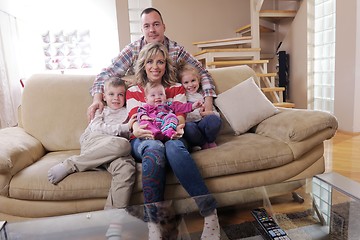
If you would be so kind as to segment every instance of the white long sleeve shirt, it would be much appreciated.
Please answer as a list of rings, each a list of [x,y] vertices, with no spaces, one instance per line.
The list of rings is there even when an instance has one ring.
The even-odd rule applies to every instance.
[[[94,119],[91,121],[86,129],[84,134],[92,132],[97,132],[101,133],[116,136],[120,136],[129,139],[130,133],[129,127],[127,123],[123,123],[127,120],[128,113],[125,107],[117,110],[114,110],[106,106],[100,114],[99,110],[96,111]]]
[[[186,120],[186,122],[197,122],[201,120],[202,118],[202,116],[200,114],[200,108],[198,108],[189,113],[187,113]],[[192,103],[197,101],[200,100],[204,103],[204,96],[203,94],[199,92],[193,93],[186,92],[186,94],[187,102],[191,102]],[[215,115],[220,116],[220,115],[214,106],[213,107],[213,111]]]

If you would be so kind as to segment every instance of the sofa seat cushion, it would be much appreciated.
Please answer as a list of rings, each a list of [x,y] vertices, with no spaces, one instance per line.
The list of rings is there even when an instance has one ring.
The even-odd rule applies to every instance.
[[[251,172],[256,171],[270,169],[285,165],[295,160],[291,148],[284,142],[256,134],[252,133],[247,133],[242,135],[236,136],[232,134],[219,135],[216,141],[218,145],[218,147],[191,153],[204,179],[247,172]],[[138,163],[136,165],[136,180],[134,186],[133,193],[142,192],[142,165]],[[170,168],[167,174],[167,185],[171,185],[178,184],[178,181]]]
[[[31,200],[72,200],[79,199],[102,198],[106,198],[110,187],[111,175],[106,171],[88,171],[69,175],[58,184],[54,185],[49,182],[47,178],[47,172],[51,167],[60,162],[73,155],[79,154],[79,151],[61,151],[59,152],[52,152],[47,154],[35,163],[16,174],[11,181],[9,191],[9,197],[18,199]]]
[[[289,163],[294,160],[293,153],[287,144],[281,141],[251,133],[247,133],[239,136],[231,135],[219,135],[216,142],[219,145],[215,148],[208,149],[193,153],[192,155],[198,166],[204,178],[208,178],[239,173],[263,170],[278,167]]]
[[[216,141],[218,145],[216,148],[207,149],[192,153],[194,159],[204,179],[235,174],[262,170],[274,168],[285,165],[295,160],[292,151],[286,143],[270,138],[252,133],[247,133],[245,134],[236,136],[232,134],[219,135]],[[178,181],[170,169],[167,176],[167,184],[173,184],[178,183]],[[141,187],[141,174],[137,174],[134,192],[138,192]],[[141,172],[141,168],[139,165],[136,171]]]
[[[191,153],[204,179],[234,174],[275,168],[289,163],[294,161],[293,153],[286,143],[270,138],[252,133],[248,133],[237,136],[231,134],[219,135],[216,141],[218,146],[214,148]],[[47,171],[53,166],[71,156],[79,153],[79,151],[60,151],[58,152],[50,152],[38,161],[15,175],[10,183],[9,196],[13,198],[28,200],[69,200],[95,198],[106,198],[110,187],[111,176],[106,170],[102,171],[88,171],[69,175],[57,185],[51,184],[47,178]],[[133,192],[142,192],[141,175],[141,164],[137,164],[137,173],[136,180]],[[167,184],[177,184],[178,181],[170,169],[167,175]]]

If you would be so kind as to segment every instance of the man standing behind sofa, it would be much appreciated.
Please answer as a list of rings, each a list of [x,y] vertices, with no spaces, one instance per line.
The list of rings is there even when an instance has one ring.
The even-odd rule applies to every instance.
[[[167,49],[172,62],[175,66],[181,60],[186,62],[196,67],[200,73],[201,77],[201,83],[205,96],[205,111],[212,111],[213,102],[213,98],[216,97],[214,82],[207,70],[202,67],[201,63],[188,53],[184,48],[168,38],[164,35],[165,31],[165,26],[160,12],[154,8],[147,8],[140,13],[141,21],[141,28],[143,35],[141,38],[127,45],[112,62],[110,66],[97,75],[96,79],[90,92],[93,97],[93,101],[88,110],[88,118],[89,122],[93,118],[96,111],[98,109],[102,110],[104,106],[102,102],[102,94],[105,80],[111,77],[123,77],[126,75],[134,75],[135,71],[134,69],[141,50],[146,44],[158,42],[164,44]],[[151,134],[151,131],[145,129],[146,125],[138,126],[136,137],[144,136],[147,134]],[[183,128],[179,128],[175,137],[177,139],[182,137],[183,133]],[[113,230],[110,226],[107,236],[115,236],[116,232],[112,234]],[[179,115],[179,124],[185,123],[185,118]],[[154,236],[158,233],[155,230],[156,234],[151,231]]]
[[[134,74],[134,67],[140,51],[146,43],[158,42],[163,43],[167,48],[174,65],[176,64],[181,60],[183,60],[194,66],[199,70],[201,77],[201,83],[205,96],[205,110],[212,111],[213,102],[213,98],[216,97],[215,88],[213,80],[207,70],[202,67],[201,63],[186,51],[183,46],[178,45],[176,42],[171,40],[164,35],[166,29],[160,12],[154,8],[147,8],[141,12],[141,29],[144,36],[126,46],[112,62],[110,66],[98,74],[92,87],[90,92],[93,97],[93,101],[88,110],[88,120],[90,121],[94,116],[96,110],[98,109],[102,110],[104,106],[102,99],[104,80],[114,76],[121,77]]]

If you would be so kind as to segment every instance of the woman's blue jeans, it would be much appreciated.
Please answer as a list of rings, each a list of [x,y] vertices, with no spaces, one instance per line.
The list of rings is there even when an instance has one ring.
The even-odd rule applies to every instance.
[[[167,165],[170,166],[180,183],[188,193],[196,202],[199,208],[201,215],[206,216],[213,212],[216,207],[216,201],[209,192],[196,165],[184,143],[184,139],[178,140],[169,140],[164,143],[158,140],[145,140],[136,138],[136,139],[131,140],[132,152],[133,157],[139,162],[142,162],[142,180],[145,204],[164,201],[164,190],[166,179],[166,173]]]
[[[199,121],[197,122],[186,122],[186,124],[184,130],[184,136],[185,138],[191,146],[202,146],[206,143],[210,143],[214,142],[220,130],[221,126],[221,120],[219,116],[215,115],[207,115]]]

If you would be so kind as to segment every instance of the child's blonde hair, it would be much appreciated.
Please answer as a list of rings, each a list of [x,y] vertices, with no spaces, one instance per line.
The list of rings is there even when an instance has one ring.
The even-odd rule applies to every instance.
[[[185,72],[190,72],[196,77],[199,82],[199,84],[201,83],[200,80],[201,77],[199,72],[197,68],[194,66],[190,64],[183,60],[180,60],[176,67],[177,78],[178,82],[182,83],[181,82],[181,80]]]
[[[150,89],[160,86],[163,88],[164,88],[164,92],[165,91],[165,87],[161,84],[159,83],[147,82],[144,87],[144,90],[145,96],[147,95]]]
[[[110,86],[116,87],[120,86],[124,86],[126,91],[127,87],[126,84],[126,82],[122,79],[118,77],[110,77],[109,79],[105,80],[104,85],[104,91],[106,91],[106,89]]]

